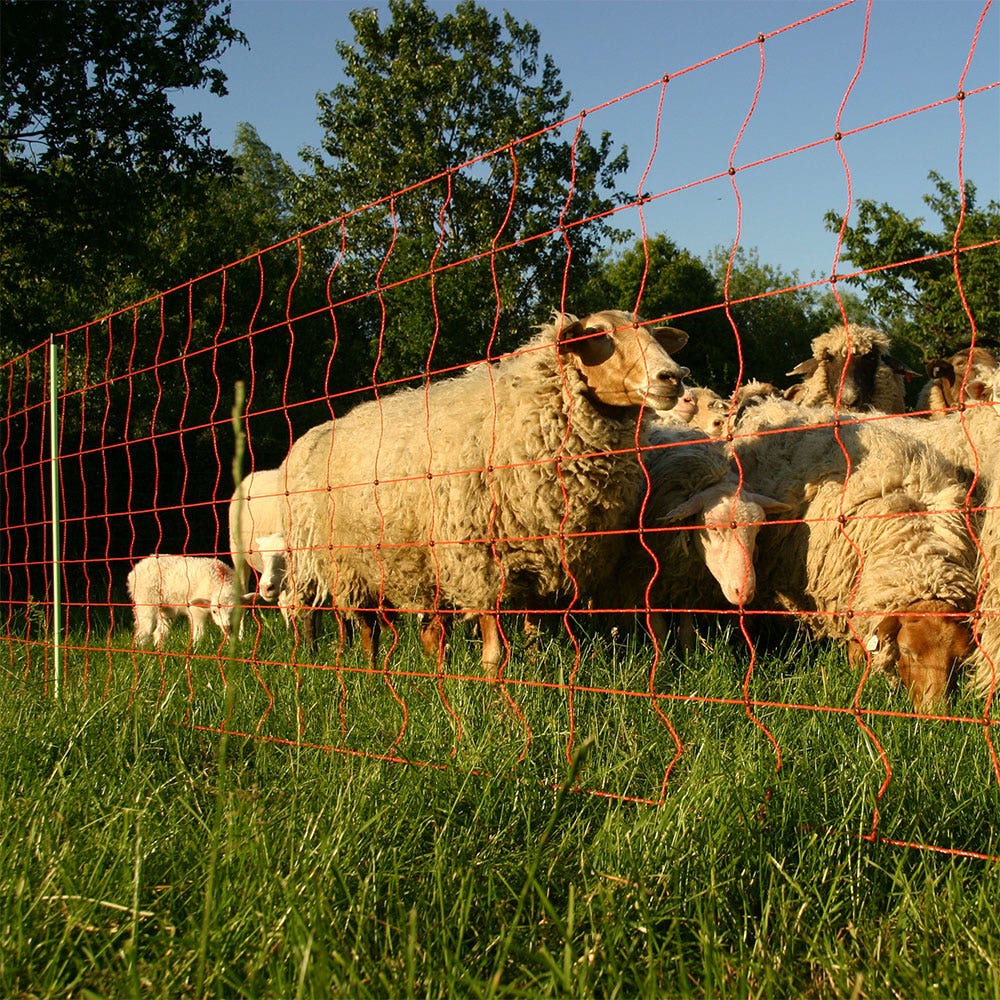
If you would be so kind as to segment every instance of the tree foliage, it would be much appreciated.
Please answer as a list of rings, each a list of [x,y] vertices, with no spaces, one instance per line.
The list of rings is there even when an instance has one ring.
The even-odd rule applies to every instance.
[[[923,198],[939,222],[932,230],[922,217],[911,218],[888,204],[862,199],[856,203],[856,223],[844,228],[844,256],[865,273],[849,280],[862,290],[877,321],[895,338],[928,356],[944,345],[967,343],[973,330],[956,278],[956,265],[965,299],[980,338],[1000,339],[1000,245],[978,246],[996,240],[1000,231],[1000,203],[993,201],[983,208],[977,204],[975,184],[967,180],[964,194],[933,171],[928,176],[935,189]],[[829,229],[839,231],[844,219],[831,211],[825,217]],[[954,246],[976,248],[952,254]]]
[[[605,260],[603,267],[592,276],[581,299],[584,311],[608,306],[637,311],[647,320],[663,319],[687,332],[690,338],[679,360],[692,371],[690,382],[711,387],[724,396],[732,391],[738,380],[745,382],[754,378],[784,386],[786,372],[810,353],[810,340],[838,319],[838,304],[810,288],[797,288],[799,278],[760,261],[756,250],[739,248],[731,266],[729,248],[718,248],[703,262],[661,233]],[[852,321],[859,311],[855,300],[847,299]],[[727,278],[729,310],[725,310]]]
[[[199,181],[228,172],[229,156],[212,148],[199,115],[177,116],[168,96],[172,89],[208,86],[214,93],[225,94],[224,75],[210,65],[231,43],[245,40],[229,23],[229,5],[213,0],[69,0],[60,3],[2,0],[2,135],[3,177],[0,195],[3,283],[0,318],[10,342],[27,347],[55,331],[88,321],[94,315],[156,289],[162,276],[178,277],[162,258],[150,260],[151,236],[167,201],[176,209],[193,201]]]
[[[389,0],[390,22],[383,26],[374,10],[353,12],[354,42],[337,45],[349,81],[318,97],[325,136],[322,149],[305,151],[313,173],[304,178],[299,218],[304,227],[347,214],[346,233],[333,229],[326,267],[339,256],[342,235],[346,254],[339,262],[334,291],[341,300],[377,287],[380,292],[352,308],[352,328],[367,346],[366,364],[385,377],[456,364],[511,346],[503,339],[514,330],[519,340],[526,324],[542,310],[558,307],[583,279],[602,244],[615,235],[605,223],[584,221],[612,207],[614,177],[628,165],[624,151],[614,156],[607,134],[594,144],[582,130],[544,131],[563,120],[569,101],[552,58],[539,55],[538,31],[506,14],[500,19],[469,0],[440,15],[422,0]],[[378,352],[379,337],[392,339],[392,352]]]

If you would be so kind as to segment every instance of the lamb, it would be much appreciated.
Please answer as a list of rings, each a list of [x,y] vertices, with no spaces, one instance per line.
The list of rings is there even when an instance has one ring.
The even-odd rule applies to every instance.
[[[860,411],[874,410],[885,413],[900,413],[905,410],[904,379],[916,377],[917,373],[908,368],[889,353],[889,341],[886,335],[877,329],[854,324],[835,326],[812,340],[813,357],[799,364],[786,374],[804,376],[802,381],[786,390],[785,398],[805,406],[825,405]]]
[[[232,612],[236,602],[233,569],[215,558],[165,554],[154,554],[142,559],[133,566],[127,577],[128,592],[132,600],[135,623],[135,645],[143,645],[151,638],[156,648],[162,648],[174,620],[179,617],[188,617],[190,624],[192,645],[197,644],[203,635],[206,622],[210,619],[222,630],[224,640],[228,637]]]
[[[834,422],[834,410],[807,411],[780,401],[767,401],[745,413],[733,446],[747,483],[794,506],[801,521],[765,529],[759,541],[756,563],[759,607],[782,607],[797,614],[814,633],[847,641],[852,664],[870,658],[874,670],[900,676],[918,710],[928,709],[946,697],[971,640],[967,619],[976,594],[974,549],[963,513],[966,489],[959,481],[956,469],[925,443],[888,425],[891,421]]]
[[[622,531],[633,520],[645,481],[637,458],[638,422],[643,409],[668,410],[677,403],[687,371],[669,356],[687,341],[686,333],[667,327],[646,328],[630,313],[605,310],[582,319],[559,312],[520,351],[452,378],[389,394],[307,432],[294,443],[283,465],[289,488],[288,540],[293,578],[327,588],[336,604],[361,619],[363,648],[373,663],[377,657],[379,620],[394,610],[455,613],[477,618],[483,638],[482,661],[487,675],[497,674],[503,644],[496,616],[502,607],[571,606],[602,584],[619,559]]]
[[[978,346],[967,345],[951,353],[933,358],[925,364],[929,380],[920,391],[917,402],[917,411],[924,413],[935,419],[945,416],[956,405],[965,402],[969,397],[965,388],[967,383],[986,377],[1000,365],[1000,355],[982,345],[987,344],[993,345],[993,341],[980,341]]]

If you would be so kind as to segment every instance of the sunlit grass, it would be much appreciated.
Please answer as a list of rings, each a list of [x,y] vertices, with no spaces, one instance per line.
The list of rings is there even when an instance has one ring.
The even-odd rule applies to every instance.
[[[906,697],[875,678],[863,688],[860,716],[852,712],[858,681],[837,649],[795,639],[759,647],[751,674],[746,643],[733,629],[708,629],[700,649],[683,661],[667,649],[655,668],[649,640],[575,622],[575,646],[558,626],[532,651],[515,635],[512,660],[498,683],[481,678],[472,631],[455,629],[445,674],[419,654],[412,623],[403,623],[389,673],[367,670],[355,646],[328,629],[317,657],[322,669],[297,664],[288,635],[270,618],[244,636],[231,663],[207,644],[189,656],[179,627],[162,654],[131,652],[127,631],[113,633],[102,652],[69,649],[60,698],[56,701],[42,649],[12,642],[0,658],[0,802],[0,994],[7,996],[179,996],[193,993],[201,969],[206,996],[333,996],[961,996],[1000,996],[998,863],[925,848],[1000,854],[1000,795],[982,725],[909,717]],[[972,701],[957,708],[976,718]]]

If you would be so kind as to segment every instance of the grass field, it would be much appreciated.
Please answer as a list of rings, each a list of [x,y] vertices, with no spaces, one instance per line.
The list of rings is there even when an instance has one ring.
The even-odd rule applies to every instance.
[[[455,636],[446,679],[420,658],[410,626],[403,627],[391,677],[365,672],[351,647],[336,670],[295,668],[286,635],[269,625],[257,639],[245,638],[235,662],[219,661],[207,646],[185,657],[183,628],[174,629],[166,654],[134,654],[122,629],[103,647],[71,641],[58,700],[45,647],[9,637],[0,647],[0,796],[0,996],[9,997],[647,996],[652,997],[1000,997],[1000,863],[952,852],[1000,855],[1000,793],[982,723],[908,718],[906,697],[874,678],[862,692],[864,730],[850,710],[858,683],[838,650],[797,640],[760,653],[748,681],[744,641],[723,629],[710,632],[708,646],[683,665],[665,659],[657,670],[658,712],[648,694],[651,648],[640,641],[581,635],[579,658],[563,636],[533,655],[517,648],[504,686],[481,681],[473,641]],[[956,704],[955,715],[982,718],[972,699]],[[745,683],[757,724],[742,702]]]

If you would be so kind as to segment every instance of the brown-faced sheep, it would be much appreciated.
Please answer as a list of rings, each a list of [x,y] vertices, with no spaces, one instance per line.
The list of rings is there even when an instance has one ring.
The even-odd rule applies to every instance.
[[[646,421],[654,425],[658,423],[664,426],[688,426],[698,428],[709,438],[717,438],[726,434],[727,415],[730,408],[728,403],[712,390],[704,387],[687,387],[673,409],[657,415],[653,421]]]
[[[483,669],[493,675],[502,661],[502,640],[496,614],[504,607],[527,609],[542,601],[572,606],[582,593],[593,592],[613,570],[622,545],[620,534],[635,516],[644,479],[637,457],[638,423],[643,408],[671,409],[682,391],[682,379],[689,373],[669,356],[686,342],[686,334],[668,327],[646,329],[631,314],[607,310],[582,319],[560,313],[518,352],[446,380],[394,392],[307,432],[295,442],[284,463],[289,493],[290,576],[328,589],[336,605],[360,617],[365,650],[376,659],[380,617],[393,610],[458,613],[477,617],[483,637]]]
[[[837,406],[841,409],[901,414],[905,409],[905,379],[918,375],[889,354],[889,338],[877,329],[856,324],[839,324],[812,340],[813,357],[799,364],[786,374],[803,376],[802,381],[786,390],[784,398],[804,406]]]
[[[233,569],[215,558],[165,554],[155,554],[142,559],[133,566],[127,577],[128,592],[132,600],[135,623],[135,645],[143,645],[151,638],[157,648],[162,647],[173,622],[179,617],[187,617],[190,623],[192,644],[197,644],[203,634],[206,623],[211,620],[218,626],[226,639],[230,630],[230,619],[236,602]]]
[[[874,669],[903,677],[916,708],[927,709],[944,698],[971,637],[966,619],[975,599],[975,557],[963,510],[966,493],[954,467],[919,439],[886,426],[887,421],[844,422],[831,410],[809,411],[775,400],[746,411],[733,445],[748,484],[794,506],[800,521],[766,529],[759,539],[757,561],[758,599],[761,607],[782,607],[795,613],[817,634],[847,640],[853,663],[869,655]],[[922,647],[914,648],[918,632]]]
[[[916,409],[934,419],[946,416],[951,409],[970,398],[966,389],[968,383],[990,377],[1000,364],[1000,354],[990,348],[994,342],[982,340],[977,346],[967,345],[955,351],[930,359],[925,365],[929,380],[922,388],[918,397]]]

